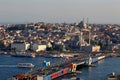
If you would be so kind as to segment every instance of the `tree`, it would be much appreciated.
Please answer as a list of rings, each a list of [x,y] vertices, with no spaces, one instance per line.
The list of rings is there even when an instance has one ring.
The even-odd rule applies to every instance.
[[[90,44],[93,45],[98,45],[97,41],[94,40],[90,40]],[[88,44],[89,42],[89,38],[86,38],[85,40]]]
[[[98,45],[103,49],[105,47],[104,43],[100,41],[99,40]]]
[[[12,51],[16,52],[17,50],[17,48],[15,47],[11,49]]]
[[[58,46],[59,51],[63,51],[63,46]]]
[[[65,48],[66,50],[70,50],[72,49],[68,46],[66,46]]]
[[[47,51],[52,51],[53,49],[53,47],[47,47]]]

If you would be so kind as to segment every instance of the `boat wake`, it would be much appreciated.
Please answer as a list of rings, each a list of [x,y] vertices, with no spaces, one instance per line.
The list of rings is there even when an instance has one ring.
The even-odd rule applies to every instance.
[[[17,67],[17,65],[0,65],[0,67]]]

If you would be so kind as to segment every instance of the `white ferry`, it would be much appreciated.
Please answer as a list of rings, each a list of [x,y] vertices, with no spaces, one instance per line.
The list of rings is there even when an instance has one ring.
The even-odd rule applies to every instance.
[[[30,68],[31,68],[35,66],[31,63],[18,63],[17,67]]]

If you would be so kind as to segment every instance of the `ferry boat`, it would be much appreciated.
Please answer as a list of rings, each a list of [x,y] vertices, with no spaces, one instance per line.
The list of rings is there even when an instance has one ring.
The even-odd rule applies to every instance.
[[[10,54],[15,57],[30,57],[34,58],[35,56],[35,54],[33,53],[27,53],[21,52],[17,52],[13,54]]]
[[[31,63],[18,63],[17,67],[19,67],[28,68],[26,67],[31,68],[35,66]]]

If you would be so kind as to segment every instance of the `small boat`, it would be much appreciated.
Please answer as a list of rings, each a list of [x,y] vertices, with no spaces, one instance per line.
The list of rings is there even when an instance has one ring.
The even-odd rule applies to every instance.
[[[109,75],[107,80],[120,80],[120,75],[116,74],[113,72],[110,74]]]
[[[11,54],[11,56],[18,57],[30,57],[34,58],[35,56],[35,54],[33,53],[27,53],[21,52],[17,52],[13,54]]]
[[[18,63],[17,67],[30,68],[31,68],[35,66],[31,63]]]

